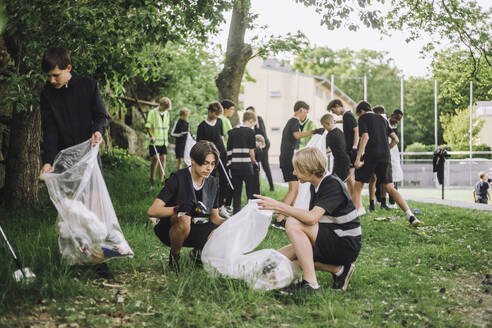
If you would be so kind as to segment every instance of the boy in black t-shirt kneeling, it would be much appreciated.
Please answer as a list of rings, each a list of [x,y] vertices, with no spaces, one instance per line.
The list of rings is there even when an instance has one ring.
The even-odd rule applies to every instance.
[[[217,165],[219,157],[219,152],[213,143],[206,141],[199,141],[192,147],[190,154],[192,165],[188,168],[181,169],[172,174],[166,181],[165,185],[147,212],[150,217],[156,217],[161,219],[154,229],[157,237],[166,245],[171,247],[169,259],[169,267],[177,270],[180,252],[182,246],[194,248],[192,256],[198,257],[205,244],[213,230],[225,220],[218,215],[218,183],[216,178],[209,175]]]
[[[355,267],[353,263],[357,259],[361,246],[361,228],[357,213],[344,183],[335,175],[326,174],[327,159],[322,151],[313,147],[307,147],[296,152],[293,159],[294,173],[302,183],[311,182],[311,194],[309,210],[299,209],[267,197],[254,195],[260,199],[259,204],[261,209],[273,210],[288,217],[286,225],[286,232],[292,243],[278,250],[292,261],[296,261],[300,266],[303,272],[303,281],[297,285],[289,287],[284,291],[291,293],[297,291],[315,292],[320,290],[316,277],[315,270],[327,271],[333,274],[334,280],[332,288],[346,290]]]

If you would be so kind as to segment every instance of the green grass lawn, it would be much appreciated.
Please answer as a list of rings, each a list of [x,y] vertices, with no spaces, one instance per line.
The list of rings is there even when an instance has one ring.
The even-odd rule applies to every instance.
[[[161,244],[148,223],[146,212],[159,190],[148,186],[148,166],[139,162],[129,165],[121,158],[112,161],[113,165],[105,165],[105,178],[123,231],[135,254],[134,259],[121,259],[108,262],[118,280],[109,283],[98,279],[90,267],[67,267],[61,261],[55,233],[56,212],[46,196],[39,208],[13,211],[0,208],[1,224],[25,265],[31,267],[38,277],[29,285],[17,284],[11,276],[14,266],[5,247],[0,246],[0,327],[62,326],[67,327],[144,327],[380,327],[384,326],[451,327],[486,326],[492,323],[490,285],[482,283],[491,268],[491,213],[411,202],[410,208],[419,207],[423,225],[417,229],[410,227],[401,210],[390,213],[398,219],[388,222],[373,221],[375,217],[389,215],[381,209],[362,218],[363,245],[349,288],[345,293],[330,289],[332,278],[329,273],[318,273],[319,282],[324,288],[322,294],[291,298],[276,298],[273,292],[254,292],[244,282],[225,278],[213,278],[189,261],[184,250],[184,272],[178,275],[167,270],[169,249]],[[272,229],[259,248],[279,248],[289,242],[284,232]],[[265,188],[263,192],[278,199],[283,195],[283,189],[270,194]]]

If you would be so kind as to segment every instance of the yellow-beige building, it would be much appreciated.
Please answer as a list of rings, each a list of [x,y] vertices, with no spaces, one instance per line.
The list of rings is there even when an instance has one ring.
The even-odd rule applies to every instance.
[[[267,135],[271,143],[269,154],[270,163],[278,164],[279,160],[282,131],[286,123],[294,114],[293,108],[296,101],[301,100],[309,104],[310,110],[308,117],[315,121],[320,128],[319,119],[325,114],[327,105],[331,99],[331,81],[325,77],[305,74],[293,71],[288,65],[282,65],[277,59],[268,59],[254,58],[248,64],[246,68],[249,77],[243,84],[242,93],[239,97],[245,108],[249,106],[255,107],[256,113],[264,118]],[[340,98],[346,108],[354,109],[356,103],[341,90],[335,86],[333,98]]]
[[[479,144],[485,144],[492,147],[492,101],[477,101],[476,106],[477,110],[477,114],[480,119],[484,120],[484,125],[481,130],[479,134]]]

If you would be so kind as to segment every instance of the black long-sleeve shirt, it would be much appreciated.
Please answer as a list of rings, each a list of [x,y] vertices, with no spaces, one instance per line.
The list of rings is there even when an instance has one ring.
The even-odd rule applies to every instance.
[[[98,130],[103,136],[109,118],[96,82],[96,81],[90,78],[84,77],[72,72],[72,77],[65,86],[59,89],[54,88],[50,83],[46,83],[41,94],[41,118],[43,137],[43,141],[41,145],[43,164],[48,163],[52,164],[57,153],[62,150],[90,139],[92,134]]]

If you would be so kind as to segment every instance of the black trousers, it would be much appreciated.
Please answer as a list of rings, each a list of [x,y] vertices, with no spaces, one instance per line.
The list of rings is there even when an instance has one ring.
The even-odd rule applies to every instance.
[[[233,213],[235,214],[240,211],[241,207],[241,199],[243,183],[245,181],[247,198],[252,200],[254,191],[254,180],[253,175],[232,175],[232,183],[234,188],[233,195]]]
[[[269,147],[265,147],[263,150],[263,158],[261,158],[261,165],[265,173],[269,184],[270,190],[273,190],[274,188],[273,180],[271,171],[269,163],[268,155]]]

